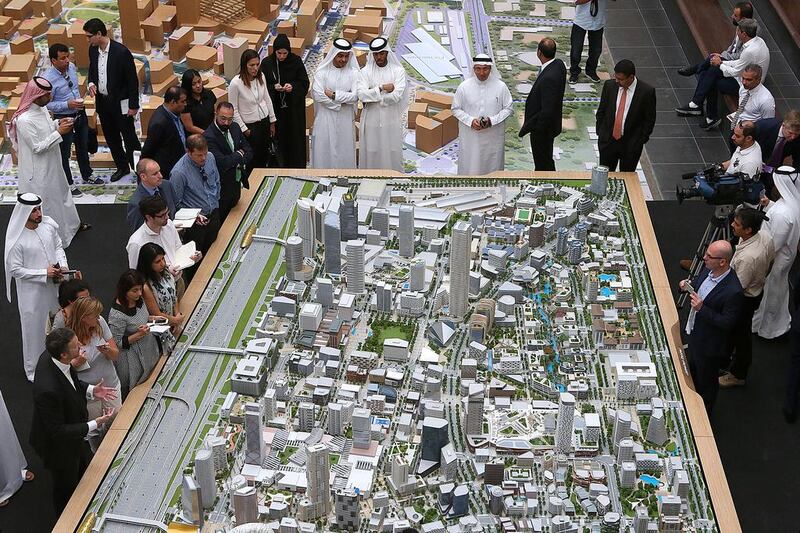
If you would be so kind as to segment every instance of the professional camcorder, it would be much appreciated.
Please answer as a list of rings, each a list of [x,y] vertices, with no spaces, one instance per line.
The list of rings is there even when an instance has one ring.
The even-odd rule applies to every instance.
[[[720,164],[714,164],[696,173],[688,173],[681,175],[684,180],[693,180],[694,184],[690,187],[676,187],[676,194],[679,203],[688,198],[703,197],[709,205],[738,205],[743,203],[754,204],[759,204],[760,195],[764,188],[763,184],[756,179],[751,179],[747,174],[739,173],[728,174]]]

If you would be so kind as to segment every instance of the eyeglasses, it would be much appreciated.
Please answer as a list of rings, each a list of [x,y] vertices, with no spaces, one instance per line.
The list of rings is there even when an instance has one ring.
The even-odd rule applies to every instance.
[[[724,259],[723,257],[713,256],[707,253],[702,257],[709,259],[720,260]]]
[[[159,219],[167,217],[169,213],[167,209],[166,211],[154,215],[154,218],[159,218]]]

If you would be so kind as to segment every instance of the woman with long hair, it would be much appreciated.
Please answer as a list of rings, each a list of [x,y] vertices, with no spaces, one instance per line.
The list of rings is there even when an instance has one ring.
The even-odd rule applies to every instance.
[[[119,350],[108,325],[102,316],[103,306],[95,297],[81,297],[74,302],[66,326],[75,332],[81,347],[81,355],[70,362],[78,373],[80,379],[86,383],[97,384],[102,380],[104,386],[117,389],[116,399],[110,400],[92,399],[87,402],[88,419],[92,420],[103,415],[105,409],[113,408],[117,412],[121,406],[120,384],[114,364],[119,356]],[[109,427],[99,427],[89,435],[89,445],[95,452]]]
[[[138,271],[130,269],[122,274],[117,284],[115,301],[110,311],[108,322],[115,341],[121,348],[115,365],[120,382],[122,400],[126,398],[130,390],[147,379],[158,361],[160,350],[155,336],[150,332],[148,322],[152,319],[142,298],[145,282],[144,278]]]
[[[268,145],[275,134],[277,120],[264,76],[260,69],[260,58],[255,51],[248,49],[243,52],[240,61],[240,70],[238,75],[234,76],[229,86],[229,101],[234,107],[234,119],[247,137],[254,154],[252,159],[246,170],[248,176],[253,168],[266,168],[268,161]]]
[[[307,143],[305,102],[310,83],[302,58],[292,52],[289,40],[286,34],[280,33],[273,42],[273,52],[261,62],[261,70],[265,77],[275,112],[278,120],[276,125],[278,150],[282,155],[284,168],[306,168],[306,149]]]
[[[186,91],[187,97],[187,104],[180,118],[188,135],[195,134],[203,134],[204,130],[209,127],[214,118],[214,109],[217,98],[212,91],[204,88],[202,78],[197,70],[191,69],[187,69],[182,76],[181,81],[181,87]]]
[[[143,298],[149,314],[166,318],[171,328],[171,332],[165,332],[160,336],[163,353],[170,353],[181,328],[184,316],[180,311],[174,279],[167,268],[164,249],[160,245],[153,243],[146,243],[140,250],[138,262],[136,270],[142,275],[145,281],[143,288]]]

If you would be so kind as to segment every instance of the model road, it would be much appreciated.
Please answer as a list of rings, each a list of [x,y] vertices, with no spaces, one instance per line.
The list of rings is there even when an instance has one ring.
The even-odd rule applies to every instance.
[[[143,440],[143,445],[138,446],[130,467],[116,474],[116,485],[125,490],[112,495],[104,510],[115,514],[155,519],[162,518],[174,492],[180,485],[182,468],[193,460],[196,439],[200,437],[222,386],[235,364],[235,358],[192,352],[186,352],[184,361],[167,383],[166,389],[170,390],[182,375],[177,391],[185,401],[168,398],[162,399],[154,420],[140,436],[134,428],[131,433]],[[255,241],[240,259],[238,269],[225,294],[200,339],[193,343],[208,346],[227,346],[231,341],[231,335],[242,315],[242,306],[250,297],[276,244]],[[285,208],[295,204],[305,182],[284,178],[259,228],[259,234],[278,235],[293,210]],[[116,532],[134,531],[140,528],[116,523],[107,526],[103,531]],[[265,293],[276,280],[280,260],[275,266],[263,289]],[[256,306],[246,318],[249,323],[259,306]],[[260,216],[261,209],[255,209],[253,215]],[[268,192],[263,192],[262,198],[269,197]],[[245,328],[241,336],[246,335],[249,328]],[[195,331],[200,326],[195,322]]]

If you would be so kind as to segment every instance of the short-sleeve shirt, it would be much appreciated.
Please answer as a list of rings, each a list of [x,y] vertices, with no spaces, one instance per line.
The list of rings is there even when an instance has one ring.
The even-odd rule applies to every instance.
[[[596,16],[592,16],[591,11],[592,1],[587,3],[575,6],[575,14],[574,23],[585,30],[594,31],[602,29],[606,24],[606,17],[608,0],[597,0],[597,11]]]
[[[90,368],[86,370],[79,372],[79,378],[83,381],[92,385],[97,384],[102,378],[104,381],[104,385],[110,387],[116,387],[119,382],[113,361],[107,358],[97,347],[106,343],[114,337],[104,317],[100,316],[98,320],[102,335],[95,334],[86,344],[82,346]]]
[[[214,106],[216,102],[216,97],[213,92],[207,89],[203,89],[200,100],[196,100],[193,95],[188,95],[187,102],[184,112],[191,115],[193,125],[200,128],[205,129],[209,127],[213,120],[214,116]]]

